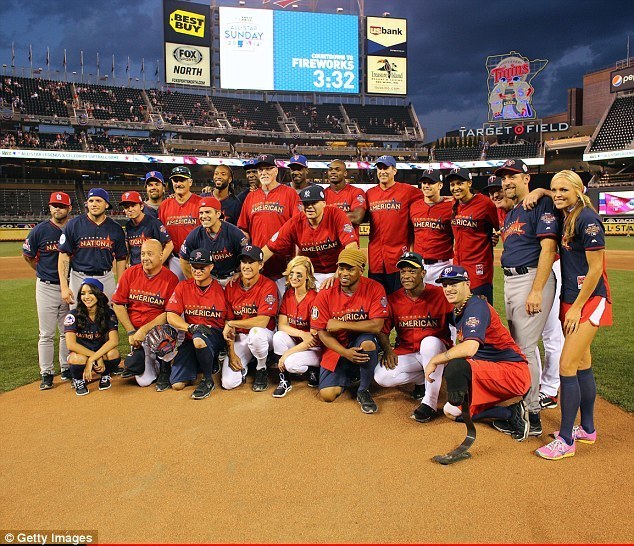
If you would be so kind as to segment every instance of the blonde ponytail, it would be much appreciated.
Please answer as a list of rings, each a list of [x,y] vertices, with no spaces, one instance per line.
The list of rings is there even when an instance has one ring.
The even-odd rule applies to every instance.
[[[570,211],[564,211],[565,216],[562,237],[562,244],[566,245],[570,241],[574,238],[576,221],[579,215],[584,208],[590,208],[596,212],[589,197],[584,192],[584,187],[583,182],[576,172],[569,170],[562,170],[553,176],[552,182],[561,179],[572,186],[577,198],[574,208]]]

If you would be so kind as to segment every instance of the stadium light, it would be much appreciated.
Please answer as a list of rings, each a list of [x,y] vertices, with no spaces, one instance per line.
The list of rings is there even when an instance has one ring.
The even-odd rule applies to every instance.
[[[246,4],[245,0],[241,0],[237,3],[241,6],[244,6]]]
[[[336,9],[337,13],[341,13],[345,10],[341,7],[339,7]]]
[[[383,17],[390,17],[391,13],[386,11],[386,12],[383,13]]]

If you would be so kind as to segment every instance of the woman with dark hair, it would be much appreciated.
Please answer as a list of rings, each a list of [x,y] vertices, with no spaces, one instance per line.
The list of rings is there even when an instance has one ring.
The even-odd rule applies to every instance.
[[[583,183],[578,174],[568,169],[555,174],[551,182],[552,197],[556,208],[563,212],[564,220],[560,247],[562,278],[560,318],[565,338],[560,361],[560,391],[561,423],[560,430],[553,433],[554,440],[536,451],[537,455],[550,461],[575,456],[577,443],[594,444],[597,437],[594,421],[594,404],[596,397],[596,385],[591,363],[591,344],[600,326],[612,325],[612,310],[610,293],[605,264],[605,231],[600,218],[584,191]],[[574,425],[578,411],[580,414],[580,425]]]
[[[73,385],[78,396],[89,394],[87,383],[92,380],[92,370],[101,374],[99,385],[99,390],[108,390],[111,386],[111,374],[118,366],[121,359],[117,348],[119,343],[118,328],[118,322],[116,316],[108,304],[108,299],[103,292],[104,286],[99,280],[92,278],[85,278],[80,286],[77,296],[77,308],[72,310],[66,317],[64,323],[64,329],[66,341],[69,352],[68,361],[73,379]]]

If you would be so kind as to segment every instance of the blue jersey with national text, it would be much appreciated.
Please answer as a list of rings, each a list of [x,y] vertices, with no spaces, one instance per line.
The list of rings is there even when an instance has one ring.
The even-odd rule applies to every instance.
[[[576,220],[575,227],[575,235],[570,241],[562,240],[560,250],[561,258],[562,280],[561,298],[564,303],[573,304],[578,295],[589,269],[585,251],[603,250],[605,246],[605,234],[604,227],[598,214],[590,208],[585,207],[580,213]],[[605,297],[610,301],[610,293],[604,258],[602,275],[599,280],[591,295]]]
[[[501,236],[503,243],[503,250],[501,258],[502,267],[537,267],[541,250],[541,238],[558,238],[560,230],[560,224],[559,217],[555,210],[552,199],[543,196],[532,210],[525,210],[521,201],[506,214],[501,231]]]
[[[126,258],[127,254],[125,235],[122,227],[110,218],[106,218],[101,224],[96,224],[85,214],[69,220],[62,232],[59,243],[59,251],[71,255],[72,270],[89,274],[95,274],[112,269],[114,260],[122,260]]]
[[[144,203],[143,208],[142,210],[144,214],[158,219],[158,208],[155,208],[151,206],[146,203]]]
[[[242,202],[233,194],[229,194],[226,198],[220,201],[222,211],[223,215],[223,219],[231,224],[236,225],[241,213],[242,206]]]
[[[479,347],[473,358],[477,360],[517,362],[526,361],[525,357],[513,339],[510,333],[503,325],[499,316],[493,307],[485,300],[473,294],[469,299],[461,314],[457,316],[453,313],[453,319],[457,332],[457,344],[470,339],[479,342]]]
[[[151,239],[159,240],[164,247],[171,239],[165,227],[159,219],[146,215],[137,225],[133,220],[129,220],[125,225],[125,232],[127,245],[130,258],[130,265],[136,265],[141,263],[141,247],[144,241]]]
[[[187,237],[180,250],[180,257],[188,262],[192,250],[203,248],[211,252],[214,267],[211,274],[215,277],[224,278],[239,270],[239,261],[238,257],[244,245],[249,241],[242,231],[235,226],[222,220],[219,232],[210,234],[203,225],[194,229]]]
[[[55,284],[59,284],[58,265],[58,259],[59,255],[58,246],[60,237],[62,233],[62,229],[50,220],[38,224],[33,228],[23,243],[23,255],[37,260],[36,267],[36,276],[43,281],[49,282]]]
[[[77,309],[72,310],[66,316],[64,322],[64,333],[69,332],[75,332],[77,343],[94,352],[98,351],[108,340],[110,331],[118,331],[118,321],[116,316],[112,309],[107,308],[108,320],[108,331],[104,332],[100,332],[96,323],[87,318],[86,323],[83,329],[79,330],[77,326]]]

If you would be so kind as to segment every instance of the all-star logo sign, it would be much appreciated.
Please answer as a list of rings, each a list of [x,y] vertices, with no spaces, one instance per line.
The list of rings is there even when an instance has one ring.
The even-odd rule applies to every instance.
[[[489,113],[489,121],[499,121],[519,119],[535,119],[537,115],[532,105],[534,89],[531,83],[534,77],[547,65],[548,61],[540,59],[530,60],[517,52],[512,51],[507,54],[490,56],[486,59]]]

